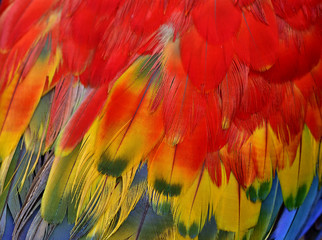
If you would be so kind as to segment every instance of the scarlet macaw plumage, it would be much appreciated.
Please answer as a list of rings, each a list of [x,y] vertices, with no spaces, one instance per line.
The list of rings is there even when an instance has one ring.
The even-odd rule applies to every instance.
[[[4,239],[197,239],[291,239],[321,237],[318,218],[321,214],[322,153],[321,149],[322,133],[322,3],[318,0],[114,0],[2,0],[0,7],[0,234]]]

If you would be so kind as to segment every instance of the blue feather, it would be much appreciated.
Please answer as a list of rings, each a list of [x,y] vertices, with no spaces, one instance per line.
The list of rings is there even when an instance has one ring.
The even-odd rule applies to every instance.
[[[322,199],[320,199],[317,203],[312,212],[311,213],[310,217],[309,217],[307,222],[305,226],[300,234],[300,236],[302,236],[307,233],[307,232],[313,225],[315,223],[322,213]],[[321,196],[321,191],[320,194]]]
[[[318,194],[318,186],[319,182],[317,177],[315,177],[313,181],[310,189],[305,200],[301,206],[297,209],[296,214],[292,223],[292,224],[289,229],[285,239],[288,240],[292,240],[297,239],[300,232],[299,230],[302,229],[305,224],[306,223],[314,203]]]
[[[277,176],[273,181],[272,184],[271,190],[269,194],[266,199],[262,202],[261,210],[258,222],[251,237],[252,240],[255,240],[264,238],[268,233],[272,227],[283,202],[283,199],[280,185],[279,184]]]
[[[298,238],[300,231],[304,226],[305,222],[306,223],[310,213],[310,210],[316,199],[318,194],[318,179],[319,178],[315,177],[312,183],[311,187],[305,200],[301,207],[297,209],[290,211],[285,208],[282,213],[280,218],[278,219],[278,223],[275,229],[270,238],[270,239],[293,240]]]
[[[50,236],[49,240],[62,239],[69,239],[70,235],[70,233],[74,225],[73,224],[69,224],[66,217],[65,217],[62,223],[56,226],[53,232]]]
[[[5,220],[5,229],[4,233],[2,237],[3,240],[8,240],[12,238],[12,236],[11,238],[14,228],[14,220],[11,214],[9,209],[6,206],[4,210],[3,218],[7,218]],[[4,221],[0,221],[1,225],[3,222]],[[1,234],[0,236],[1,238]]]

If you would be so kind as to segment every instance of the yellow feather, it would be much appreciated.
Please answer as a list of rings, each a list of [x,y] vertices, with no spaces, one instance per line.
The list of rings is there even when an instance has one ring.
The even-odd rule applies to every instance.
[[[252,203],[247,197],[245,191],[238,183],[236,179],[232,173],[231,175],[228,184],[224,191],[215,211],[215,217],[218,229],[235,233],[235,238],[240,239],[247,233],[249,229],[253,228],[256,224],[258,220],[259,215],[261,206],[260,202]]]
[[[322,183],[322,141],[321,139],[319,143],[318,154],[318,164],[319,168],[318,170],[319,182],[319,186],[321,189]]]
[[[303,202],[309,190],[315,174],[316,168],[316,163],[318,159],[319,149],[319,144],[312,135],[306,125],[303,130],[299,145],[297,149],[296,156],[294,161],[292,165],[290,165],[290,161],[287,161],[287,165],[282,169],[278,169],[278,178],[279,178],[282,190],[284,202],[288,209],[292,209],[300,206]]]
[[[15,154],[13,153],[11,154],[7,157],[4,159],[3,160],[2,164],[0,164],[0,196],[2,192],[3,191],[5,186],[4,185],[6,179],[7,173],[11,163],[13,155]]]
[[[116,224],[113,221],[107,229],[106,227],[103,234],[103,238],[107,239],[111,236],[119,229],[130,213],[134,208],[144,192],[145,192],[147,184],[145,180],[136,185],[130,188],[130,189],[126,195],[126,197],[120,207],[119,215]]]
[[[39,58],[25,78],[26,79],[19,79],[20,73],[16,72],[14,77],[10,84],[1,95],[0,104],[0,124],[1,128],[0,133],[0,159],[3,159],[11,153],[17,145],[20,138],[27,126],[39,101],[43,91],[47,77],[52,78],[55,71],[61,59],[61,53],[59,49],[57,49],[53,57],[50,53],[46,53]],[[30,101],[31,91],[33,99]],[[23,108],[20,106],[26,106]],[[22,117],[23,115],[23,119],[19,119]],[[54,60],[51,59],[52,56]]]
[[[222,183],[220,187],[217,187],[212,181],[207,170],[205,170],[202,172],[200,177],[197,177],[192,185],[186,193],[180,195],[175,201],[173,205],[174,219],[178,223],[178,227],[179,231],[183,236],[188,235],[192,238],[196,237],[202,229],[206,221],[208,221],[213,215],[220,199],[227,185],[226,181],[226,176],[224,168],[222,165]]]

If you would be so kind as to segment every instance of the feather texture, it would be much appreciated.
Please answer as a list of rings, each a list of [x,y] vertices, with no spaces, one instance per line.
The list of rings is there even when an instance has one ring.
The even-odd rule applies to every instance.
[[[304,235],[319,236],[313,223],[318,218],[320,199],[318,187],[322,185],[322,102],[321,3],[317,0],[143,0],[89,1],[63,0],[2,0],[0,6],[0,236],[11,236],[16,239],[174,239],[263,239],[276,238],[295,239]]]

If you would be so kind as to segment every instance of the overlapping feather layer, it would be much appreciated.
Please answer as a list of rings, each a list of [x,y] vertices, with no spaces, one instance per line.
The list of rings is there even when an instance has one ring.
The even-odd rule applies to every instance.
[[[319,236],[310,227],[321,213],[322,153],[321,147],[322,135],[322,6],[319,0],[158,0],[154,1],[120,0],[111,1],[67,0],[3,0],[0,5],[0,236],[17,239],[200,239],[264,239],[268,237],[284,239],[298,238],[309,230],[311,236]],[[15,228],[8,230],[11,217]]]

